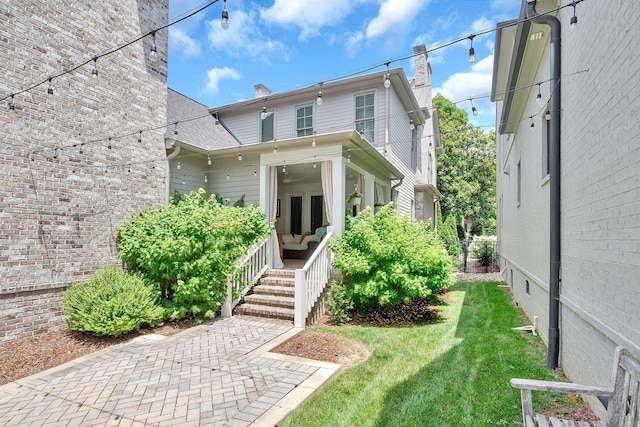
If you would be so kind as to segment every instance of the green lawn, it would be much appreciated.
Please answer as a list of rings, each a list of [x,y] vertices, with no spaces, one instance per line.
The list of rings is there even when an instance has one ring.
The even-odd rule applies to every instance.
[[[372,353],[369,359],[359,365],[341,373],[290,415],[281,426],[436,426],[512,426],[521,425],[520,393],[509,385],[509,378],[516,377],[556,380],[556,374],[545,369],[545,355],[541,340],[525,332],[511,331],[513,327],[522,326],[524,321],[512,303],[509,293],[496,282],[458,283],[446,296],[447,304],[441,308],[443,319],[440,323],[403,328],[347,327],[322,327],[316,329],[356,338],[366,344]],[[534,406],[538,408],[552,406],[556,399],[565,399],[556,395],[534,393]]]

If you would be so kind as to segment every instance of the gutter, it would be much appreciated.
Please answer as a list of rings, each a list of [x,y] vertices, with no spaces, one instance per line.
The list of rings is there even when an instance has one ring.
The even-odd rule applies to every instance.
[[[549,25],[551,33],[550,38],[551,96],[550,100],[549,145],[550,206],[550,265],[549,296],[549,336],[547,364],[547,369],[554,369],[558,367],[560,338],[559,329],[560,285],[561,239],[560,231],[561,221],[561,187],[560,183],[561,161],[561,140],[560,136],[561,126],[561,89],[560,85],[561,67],[561,25],[559,19],[553,16],[538,14],[535,9],[537,0],[527,0],[526,17],[539,24]]]

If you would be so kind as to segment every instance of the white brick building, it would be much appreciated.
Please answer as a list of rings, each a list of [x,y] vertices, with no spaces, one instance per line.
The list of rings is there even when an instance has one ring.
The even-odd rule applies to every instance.
[[[168,4],[166,0],[49,1],[33,0],[3,0],[0,4],[0,140],[0,320],[0,342],[62,327],[64,323],[58,300],[60,291],[108,264],[117,262],[115,227],[144,207],[166,202],[166,162],[162,129],[144,131],[138,143],[139,131],[166,125],[167,31],[157,31],[156,39],[159,61],[149,61],[151,38],[147,37],[115,53],[99,58],[95,65],[100,73],[92,79],[93,58],[168,23]],[[52,76],[53,94],[48,94],[46,79]],[[88,64],[64,75],[64,71],[89,60]]]
[[[503,271],[520,305],[531,319],[539,317],[539,332],[547,343],[550,338],[550,291],[555,280],[559,285],[559,364],[572,380],[587,384],[608,385],[614,347],[621,344],[640,358],[640,147],[638,122],[640,118],[640,61],[635,53],[640,39],[640,3],[622,0],[580,2],[575,8],[578,24],[574,32],[569,30],[574,8],[554,0],[529,1],[537,12],[556,16],[561,27],[561,65],[559,85],[553,84],[550,27],[527,19],[527,0],[523,0],[520,19],[498,24],[495,55],[493,97],[497,104],[497,181],[499,250]],[[560,172],[557,178],[553,175],[553,126],[559,122]],[[559,211],[552,210],[553,189],[559,183]],[[554,117],[554,88],[560,89],[559,108]],[[551,232],[550,225],[559,213],[559,233]],[[554,274],[553,261],[555,254],[559,254],[558,274]]]

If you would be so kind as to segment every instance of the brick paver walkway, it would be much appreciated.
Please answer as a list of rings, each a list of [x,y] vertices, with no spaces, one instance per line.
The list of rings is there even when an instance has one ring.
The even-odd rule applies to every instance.
[[[268,343],[293,334],[291,323],[246,317],[232,317],[196,327],[174,336],[158,340],[140,338],[84,357],[44,372],[0,387],[0,425],[5,426],[225,426],[273,425],[289,411],[279,403],[286,401],[298,403],[335,372],[338,366],[267,353]]]

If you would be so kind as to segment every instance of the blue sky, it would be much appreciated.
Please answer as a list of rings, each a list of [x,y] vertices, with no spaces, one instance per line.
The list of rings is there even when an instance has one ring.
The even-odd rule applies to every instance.
[[[423,44],[429,49],[453,40],[493,28],[497,22],[517,17],[521,0],[227,0],[230,27],[226,31],[221,28],[220,21],[223,4],[222,0],[202,12],[169,28],[169,87],[211,107],[254,98],[254,84],[262,83],[275,93],[283,92],[352,74],[392,60],[389,68],[402,67],[409,78],[413,76],[412,60],[393,61],[411,55],[413,46]],[[473,43],[477,60],[472,65],[468,61],[469,39],[429,54],[433,75],[434,96],[438,91],[454,102],[490,94],[495,33],[474,37]],[[480,115],[471,116],[471,105],[468,101],[459,103],[459,107],[467,110],[472,123],[488,128],[495,123],[494,106],[486,97],[472,101]],[[205,0],[170,0],[170,20],[182,16],[209,2]],[[369,72],[384,70],[383,64]]]

